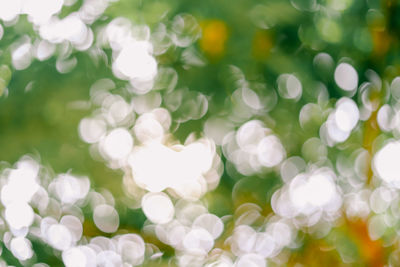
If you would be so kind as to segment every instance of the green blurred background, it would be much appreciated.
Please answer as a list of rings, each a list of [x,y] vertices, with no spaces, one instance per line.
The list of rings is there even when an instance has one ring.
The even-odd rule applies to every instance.
[[[235,65],[241,69],[251,83],[253,91],[265,94],[276,89],[276,78],[283,73],[296,73],[303,85],[303,97],[296,102],[279,98],[278,102],[268,114],[262,114],[257,117],[268,124],[271,118],[277,122],[273,129],[281,139],[289,156],[299,155],[304,141],[319,134],[319,127],[326,117],[323,113],[306,130],[299,125],[299,113],[304,104],[317,101],[319,83],[323,83],[329,93],[328,107],[332,107],[335,100],[345,94],[336,87],[333,76],[334,65],[346,58],[357,70],[361,81],[366,79],[364,74],[367,69],[372,69],[383,79],[389,80],[400,74],[400,5],[394,0],[328,0],[324,1],[300,0],[287,1],[283,0],[255,1],[251,0],[189,1],[122,0],[111,4],[99,21],[95,22],[93,28],[110,21],[116,17],[123,16],[138,24],[147,24],[153,30],[160,21],[168,23],[176,14],[187,13],[194,15],[202,29],[202,36],[193,46],[204,66],[185,68],[182,57],[183,49],[174,47],[157,58],[160,65],[173,67],[178,73],[178,88],[187,87],[191,90],[200,92],[210,97],[209,112],[201,119],[180,124],[174,135],[183,142],[190,132],[201,132],[204,123],[210,116],[230,111],[231,107],[227,103],[235,89],[235,82],[228,70],[228,65]],[[2,67],[0,74],[7,84],[3,86],[0,101],[0,160],[15,163],[23,154],[30,154],[57,173],[71,172],[91,177],[93,188],[108,188],[117,198],[122,195],[122,172],[108,168],[103,161],[93,159],[89,152],[89,146],[80,139],[78,132],[78,124],[83,117],[89,116],[95,107],[91,106],[89,91],[93,83],[102,78],[109,78],[115,81],[117,87],[113,92],[123,94],[124,82],[113,77],[109,63],[102,61],[96,63],[86,52],[73,51],[78,63],[70,73],[62,74],[57,71],[55,56],[43,62],[36,60],[26,70],[16,71],[11,66],[10,45],[25,33],[35,41],[36,35],[23,15],[14,27],[5,27],[5,34],[0,43],[0,63]],[[315,240],[311,237],[305,237],[304,246],[295,250],[287,266],[298,266],[295,262],[310,266],[383,266],[390,248],[382,248],[381,241],[370,241],[363,222],[346,224],[336,229],[324,240]],[[270,196],[282,183],[275,173],[270,173],[271,179],[263,177],[249,177],[241,179],[243,191],[237,194],[244,200],[232,201],[232,189],[237,179],[225,173],[217,190],[206,196],[210,206],[210,211],[220,216],[233,213],[238,204],[251,200],[262,206],[268,206]],[[121,222],[138,229],[145,219],[140,211],[127,211],[121,215]],[[368,132],[361,129],[352,135],[346,143],[346,150],[349,155],[356,147],[369,146],[363,143]],[[315,56],[321,52],[329,53],[335,62],[319,68],[314,62]],[[79,8],[83,2],[78,1],[72,6],[63,8],[61,17]],[[338,254],[349,254],[353,263],[343,264]],[[331,158],[335,160],[336,150],[329,148]],[[335,250],[331,250],[332,244],[338,244],[339,253]],[[268,207],[263,211],[267,214],[272,210]],[[112,50],[105,50],[109,57]]]

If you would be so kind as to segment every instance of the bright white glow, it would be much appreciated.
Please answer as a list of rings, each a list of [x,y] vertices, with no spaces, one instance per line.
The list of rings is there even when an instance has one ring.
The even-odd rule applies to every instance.
[[[132,107],[121,97],[115,97],[108,107],[107,118],[109,122],[111,125],[115,125],[121,123],[123,123],[132,113]]]
[[[65,250],[69,248],[71,246],[72,242],[72,237],[70,232],[67,227],[61,224],[52,224],[48,229],[46,235],[46,237],[50,245],[59,250]]]
[[[199,203],[189,201],[185,200],[179,200],[176,204],[176,217],[182,224],[187,225],[192,225],[192,224],[196,218],[202,215],[207,213],[207,208],[202,205]]]
[[[344,200],[345,202],[345,208],[347,216],[352,217],[365,218],[365,219],[369,216],[370,210],[369,202],[368,202],[370,195],[370,191],[365,189],[360,191],[348,194],[346,196]]]
[[[58,13],[61,9],[63,5],[63,0],[24,0],[23,5],[23,12],[27,14],[32,19],[35,24],[39,24],[47,21],[53,14]]]
[[[261,109],[263,107],[261,103],[258,95],[252,90],[248,88],[243,88],[242,91],[243,101],[250,107],[257,110]]]
[[[23,237],[16,237],[11,240],[10,246],[12,254],[17,258],[22,261],[29,259],[33,256],[33,252],[31,242],[27,239]]]
[[[70,41],[71,43],[75,45],[79,45],[86,40],[87,34],[88,34],[88,30],[86,26],[80,18],[78,14],[74,13],[72,13],[66,17],[62,20],[60,22],[56,30],[63,32],[59,32],[56,34],[59,34],[62,39]]]
[[[70,215],[66,215],[61,218],[60,223],[61,224],[67,227],[71,233],[72,241],[75,242],[79,241],[81,238],[83,231],[83,227],[81,222],[77,217]]]
[[[257,237],[257,233],[254,229],[247,225],[240,225],[235,228],[232,238],[232,240],[231,249],[234,254],[238,256],[253,251],[254,246],[256,242]]]
[[[122,260],[120,255],[115,252],[111,250],[104,250],[99,253],[96,258],[97,262],[97,266],[110,266],[114,267],[119,266],[123,266]]]
[[[186,233],[186,229],[180,222],[176,220],[173,220],[168,223],[164,224],[157,224],[155,227],[155,231],[156,235],[161,242],[168,244],[175,247],[181,244],[183,238]]]
[[[142,147],[137,147],[133,152],[129,162],[131,166],[135,182],[141,187],[152,192],[162,191],[167,188],[170,182],[169,179],[175,179],[175,167],[179,167],[174,160],[176,158],[175,154],[176,152],[165,146],[157,143],[152,143]]]
[[[390,141],[385,145],[375,154],[373,162],[374,166],[375,173],[382,179],[386,182],[398,188],[400,187],[400,166],[399,162],[400,156],[400,142],[396,141]]]
[[[265,127],[261,121],[255,120],[250,120],[242,125],[235,134],[233,131],[225,135],[222,143],[223,151],[226,157],[235,164],[236,169],[241,173],[245,175],[249,175],[263,171],[264,167],[270,168],[276,166],[282,162],[286,156],[285,150],[280,141],[276,136],[271,134],[271,130]]]
[[[139,235],[133,234],[125,234],[127,235],[120,236],[118,239],[118,251],[124,261],[134,266],[142,264],[144,258],[145,250],[145,244],[143,240]]]
[[[167,243],[173,246],[178,247],[182,245],[182,242],[185,236],[189,229],[178,222],[176,221],[172,221],[170,227],[167,228]]]
[[[342,98],[337,102],[336,106],[335,115],[335,120],[336,124],[340,130],[347,132],[351,131],[356,125],[358,122],[360,115],[359,116],[359,111],[357,106],[353,100],[349,98]]]
[[[60,43],[64,41],[68,41],[72,44],[78,49],[82,47],[80,46],[87,47],[88,36],[92,33],[81,19],[77,13],[71,13],[66,17],[61,20],[56,17],[52,17],[47,23],[41,26],[39,30],[40,36],[44,39],[53,43]]]
[[[238,258],[238,259],[236,262],[235,266],[240,267],[250,267],[248,266],[255,267],[262,267],[266,266],[266,262],[264,258],[260,255],[251,253],[252,254],[246,254]]]
[[[202,253],[203,252],[208,252],[213,248],[214,244],[214,240],[213,238],[209,232],[202,228],[194,228],[186,234],[183,240],[183,245],[186,250],[193,253],[198,252]]]
[[[308,173],[301,173],[291,180],[289,184],[284,186],[282,189],[275,192],[271,201],[274,211],[278,214],[285,217],[292,218],[303,215],[307,217],[303,220],[296,223],[310,226],[316,224],[322,216],[328,215],[325,219],[329,219],[330,214],[335,214],[339,209],[342,203],[342,202],[339,192],[335,183],[336,176],[329,168],[321,168]]]
[[[138,118],[136,122],[133,130],[134,130],[135,135],[139,141],[143,143],[156,141],[161,142],[164,136],[164,129],[162,125],[161,124],[152,113],[144,113]]]
[[[386,104],[379,109],[377,116],[377,121],[380,129],[388,132],[394,129],[398,124],[399,117],[400,113],[396,113],[396,112],[390,105]]]
[[[355,89],[357,87],[358,83],[358,75],[354,67],[347,63],[340,63],[337,67],[334,74],[334,78],[337,85],[342,89],[346,91],[351,91]]]
[[[90,186],[90,182],[87,177],[83,178],[77,178],[69,174],[61,174],[54,180],[52,184],[54,184],[56,193],[58,197],[62,203],[72,204],[79,200],[84,198],[87,194],[89,190]]]
[[[106,37],[109,44],[113,50],[120,50],[127,44],[133,40],[131,27],[132,29],[132,24],[130,20],[126,18],[120,17],[113,19],[107,26],[105,32]]]
[[[109,0],[85,0],[82,6],[81,7],[80,12],[82,17],[86,23],[91,24],[103,14],[105,10],[108,6]]]
[[[306,208],[308,205],[317,207],[321,207],[329,203],[334,196],[336,190],[331,177],[325,173],[320,174],[315,174],[309,177],[307,181],[304,181],[302,175],[294,178],[291,184],[291,191],[290,191],[293,204],[301,208]]]
[[[55,50],[55,45],[45,40],[41,40],[38,44],[36,48],[36,57],[41,61],[45,60],[49,58],[54,54]]]
[[[272,167],[277,165],[284,160],[286,154],[285,150],[277,137],[273,135],[269,135],[269,136],[263,138],[260,142],[258,146],[257,156],[261,164],[267,167]]]
[[[153,56],[150,53],[152,49],[151,44],[147,42],[143,41],[138,41],[136,42],[132,42],[124,46],[119,54],[113,64],[113,69],[114,73],[118,78],[125,79],[138,79],[142,81],[152,80],[156,76],[157,72],[157,63]]]
[[[28,227],[33,223],[34,215],[33,208],[32,210],[31,206],[24,202],[14,202],[7,206],[6,205],[5,214],[5,218],[8,223],[11,227],[16,229],[20,229],[24,227]]]
[[[17,17],[20,14],[21,10],[22,1],[20,0],[1,0],[0,3],[0,19],[4,20],[5,21],[10,21]]]
[[[320,174],[316,174],[311,176],[308,181],[308,188],[309,196],[308,194],[309,199],[308,200],[311,205],[318,206],[323,206],[333,199],[335,192],[336,194],[336,190],[335,186],[332,181],[330,176]]]
[[[258,233],[257,236],[257,238],[254,249],[256,253],[264,257],[268,257],[271,256],[275,249],[275,242],[271,235],[267,233]]]
[[[259,143],[265,136],[269,131],[270,130],[265,128],[261,121],[256,120],[252,120],[245,123],[239,128],[236,134],[236,141],[238,145],[239,145],[241,149],[247,152],[253,153],[258,150],[257,149]]]
[[[39,188],[37,181],[37,177],[38,169],[36,169],[36,166],[31,166],[27,163],[23,168],[19,168],[15,170],[10,171],[8,178],[8,182],[1,190],[1,199],[2,203],[6,206],[14,202],[24,202],[28,203]]]
[[[11,56],[12,58],[12,63],[15,69],[20,70],[26,69],[31,64],[32,58],[32,45],[28,42],[22,44],[14,50],[13,51]]]
[[[110,158],[115,160],[119,160],[124,158],[128,156],[132,149],[133,143],[133,139],[130,133],[126,129],[122,128],[118,128],[113,130],[107,135],[102,144],[102,148],[106,155]]]
[[[229,256],[225,255],[221,255],[219,258],[214,261],[210,263],[205,265],[205,267],[233,267],[234,265],[231,258]]]
[[[353,100],[347,97],[343,97],[336,102],[336,107],[330,114],[326,122],[321,126],[320,131],[321,138],[329,145],[331,146],[336,143],[345,141],[350,135],[352,130],[354,129],[358,122],[360,118],[360,112],[357,106]]]
[[[329,116],[331,117],[328,117],[328,121],[322,125],[320,129],[320,133],[321,139],[323,139],[327,144],[331,146],[337,142],[343,142],[350,136],[350,132],[343,131],[339,129],[336,123],[333,118],[333,116]]]
[[[288,99],[293,99],[297,100],[301,97],[302,93],[302,86],[300,80],[295,76],[291,74],[283,74],[278,77],[278,90],[281,97]]]
[[[271,235],[274,240],[276,244],[282,248],[285,246],[289,245],[293,237],[292,235],[293,235],[292,231],[288,224],[281,221],[276,221],[278,222],[270,223],[267,227],[266,232]]]
[[[67,250],[63,251],[62,256],[63,261],[66,267],[79,267],[94,266],[88,264],[88,260],[86,255],[81,249],[77,247],[74,247]]]
[[[235,214],[237,218],[235,222],[236,225],[241,225],[245,224],[246,225],[250,225],[260,218],[261,216],[260,211],[261,213],[261,209],[258,205],[251,203],[246,203],[241,205],[236,209]],[[237,187],[232,190],[234,191],[238,190]]]
[[[115,208],[109,205],[104,204],[102,205],[98,205],[94,210],[93,215],[93,219],[96,226],[102,231],[106,233],[110,233],[114,232],[118,229],[119,225],[119,216]]]
[[[170,128],[172,120],[170,113],[167,109],[161,108],[156,108],[151,111],[151,114],[153,114],[154,118],[160,123],[165,131],[166,131]]]
[[[172,203],[170,199],[167,194],[160,192],[162,193],[149,193],[145,195],[142,199],[142,208],[144,213],[148,219],[154,223],[159,224],[163,224],[168,222],[172,220],[175,211]]]
[[[138,186],[152,192],[159,192],[169,187],[175,190],[179,196],[187,198],[199,198],[208,189],[200,186],[205,183],[203,173],[209,171],[212,166],[215,150],[213,143],[204,139],[195,142],[183,147],[179,145],[175,147],[178,151],[172,149],[157,142],[152,142],[136,148],[129,159],[130,167],[131,165],[134,180]]]
[[[42,237],[46,237],[47,236],[47,232],[50,226],[58,223],[57,220],[52,217],[46,217],[42,219],[40,223],[40,229]]]
[[[104,121],[99,119],[91,118],[86,118],[81,120],[79,124],[79,133],[83,141],[87,142],[88,143],[95,143],[97,142],[105,135],[106,131],[106,125]]]
[[[134,79],[130,80],[130,86],[131,84],[130,90],[134,93],[139,95],[143,95],[151,91],[154,85],[154,80],[150,79],[146,80],[142,80],[138,78],[136,79]]]
[[[202,228],[206,230],[212,235],[214,239],[218,238],[221,234],[224,228],[224,227],[223,223],[221,219],[215,215],[211,214],[204,214],[198,217],[197,217],[193,224],[193,227],[197,227]]]

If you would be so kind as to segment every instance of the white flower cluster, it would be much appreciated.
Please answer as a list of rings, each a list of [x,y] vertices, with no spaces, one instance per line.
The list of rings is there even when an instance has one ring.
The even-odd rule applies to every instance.
[[[316,224],[321,220],[328,221],[332,221],[338,217],[338,213],[342,205],[342,199],[340,190],[336,184],[336,174],[330,169],[325,167],[309,171],[306,173],[301,173],[297,175],[290,181],[280,189],[275,192],[272,198],[271,203],[275,213],[285,218],[293,219],[294,224],[300,226],[312,226]]]
[[[245,175],[250,175],[254,173],[261,172],[265,168],[271,168],[280,164],[286,158],[286,152],[279,138],[271,132],[270,128],[266,128],[262,122],[257,120],[250,120],[242,125],[236,132],[231,132],[224,137],[222,146],[224,154],[235,166],[239,172]]]
[[[88,177],[79,177],[68,174],[62,174],[53,179],[48,171],[42,167],[32,158],[25,156],[16,163],[15,168],[5,168],[1,174],[1,202],[6,207],[0,218],[2,239],[5,246],[22,264],[32,266],[37,260],[33,249],[32,242],[37,242],[48,245],[56,251],[60,251],[61,258],[65,265],[70,267],[85,266],[136,266],[142,264],[145,258],[145,253],[149,258],[156,259],[162,255],[156,246],[145,243],[140,235],[132,234],[119,234],[110,239],[102,236],[93,237],[93,233],[85,232],[90,236],[85,236],[84,225],[93,221],[97,228],[104,232],[109,233],[117,231],[119,224],[119,216],[114,207],[114,198],[108,193],[99,194],[90,188],[90,183]],[[86,218],[83,211],[86,207],[92,210],[93,218]],[[42,263],[33,266],[48,266]],[[101,232],[93,232],[97,235]]]

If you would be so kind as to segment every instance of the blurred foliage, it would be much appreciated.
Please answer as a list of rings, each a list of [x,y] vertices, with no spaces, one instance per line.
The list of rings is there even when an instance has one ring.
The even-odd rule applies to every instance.
[[[242,71],[252,90],[264,96],[276,91],[278,76],[284,73],[294,73],[301,81],[304,95],[298,101],[280,98],[268,113],[253,116],[262,121],[280,137],[288,157],[302,154],[303,143],[311,137],[319,137],[319,127],[328,115],[327,110],[334,107],[335,100],[347,95],[336,85],[333,75],[335,62],[346,61],[354,66],[361,81],[366,81],[365,72],[371,68],[384,80],[391,80],[400,73],[400,5],[394,0],[377,1],[335,0],[267,0],[263,1],[247,0],[194,1],[120,0],[112,3],[93,27],[121,16],[129,19],[136,24],[148,24],[153,31],[160,21],[167,23],[178,14],[185,13],[194,15],[201,27],[202,35],[193,48],[204,66],[186,66],[182,55],[186,48],[172,47],[157,58],[161,65],[173,67],[179,76],[176,88],[185,88],[202,93],[210,98],[207,115],[198,120],[192,120],[176,125],[174,135],[183,142],[192,131],[200,133],[205,121],[212,116],[223,115],[235,111],[227,100],[232,100],[236,81],[229,66],[234,65]],[[106,188],[116,196],[122,196],[122,172],[108,168],[103,161],[93,159],[89,152],[89,146],[81,141],[77,130],[80,119],[90,115],[95,108],[88,103],[91,84],[101,78],[110,78],[118,85],[114,91],[124,94],[123,83],[112,75],[110,63],[101,60],[97,62],[86,52],[74,51],[73,56],[77,58],[77,66],[70,72],[62,74],[55,68],[57,58],[53,57],[43,62],[35,60],[28,69],[16,71],[12,66],[10,52],[13,43],[23,35],[29,35],[34,41],[37,36],[25,16],[21,16],[14,27],[4,25],[4,36],[0,42],[0,161],[15,162],[25,153],[31,154],[56,173],[71,171],[75,173],[89,176],[95,188]],[[302,247],[294,248],[286,266],[383,266],[394,246],[383,246],[381,241],[370,241],[365,222],[361,221],[344,223],[322,239],[305,236]],[[232,213],[241,203],[252,202],[259,204],[265,216],[272,212],[270,200],[274,191],[281,186],[282,182],[276,173],[262,174],[246,177],[234,170],[225,171],[218,188],[204,196],[211,212],[221,217]],[[375,113],[363,126],[363,131],[354,132],[340,147],[348,156],[359,146],[373,152],[372,144],[379,134]],[[301,127],[299,120],[300,110],[305,104],[318,101],[321,86],[326,86],[329,97],[308,127]],[[118,202],[117,206],[120,213],[121,228],[137,232],[143,225],[145,218],[142,212],[125,207],[123,202]],[[319,66],[314,57],[321,52],[326,52],[332,57],[334,62]],[[51,252],[44,246],[36,256],[54,266]],[[84,227],[84,232],[88,237],[102,234],[90,221]],[[61,16],[69,14],[81,5],[83,1],[77,1],[73,6],[63,8]],[[3,256],[13,265],[19,265],[3,245]],[[335,162],[338,151],[330,146],[328,156]],[[229,164],[223,157],[227,169]],[[360,98],[357,94],[352,99]]]

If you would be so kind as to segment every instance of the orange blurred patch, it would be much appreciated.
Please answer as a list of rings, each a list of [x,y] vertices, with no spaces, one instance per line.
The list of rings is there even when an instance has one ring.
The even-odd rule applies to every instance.
[[[202,36],[199,42],[201,50],[211,59],[217,59],[223,56],[225,49],[226,42],[228,38],[228,29],[226,23],[220,20],[212,19],[214,20],[207,20],[200,23],[202,30]]]
[[[252,53],[254,58],[258,60],[264,60],[268,57],[273,46],[273,42],[271,36],[269,32],[264,30],[259,30],[261,31],[257,31],[254,37],[252,45]]]
[[[373,42],[373,54],[374,56],[379,58],[387,53],[390,47],[391,43],[391,38],[390,36],[385,29],[383,29],[378,27],[376,28],[372,28],[371,30],[371,34]]]
[[[287,263],[287,267],[308,266],[306,267],[337,266],[343,266],[340,258],[335,249],[324,242],[326,241],[322,240],[313,240],[307,243],[303,249],[296,252],[292,252],[292,253]]]
[[[381,240],[371,240],[368,233],[368,228],[367,223],[361,220],[355,221],[347,221],[351,233],[355,238],[357,243],[360,249],[361,256],[369,267],[384,267],[384,251],[383,246]]]

